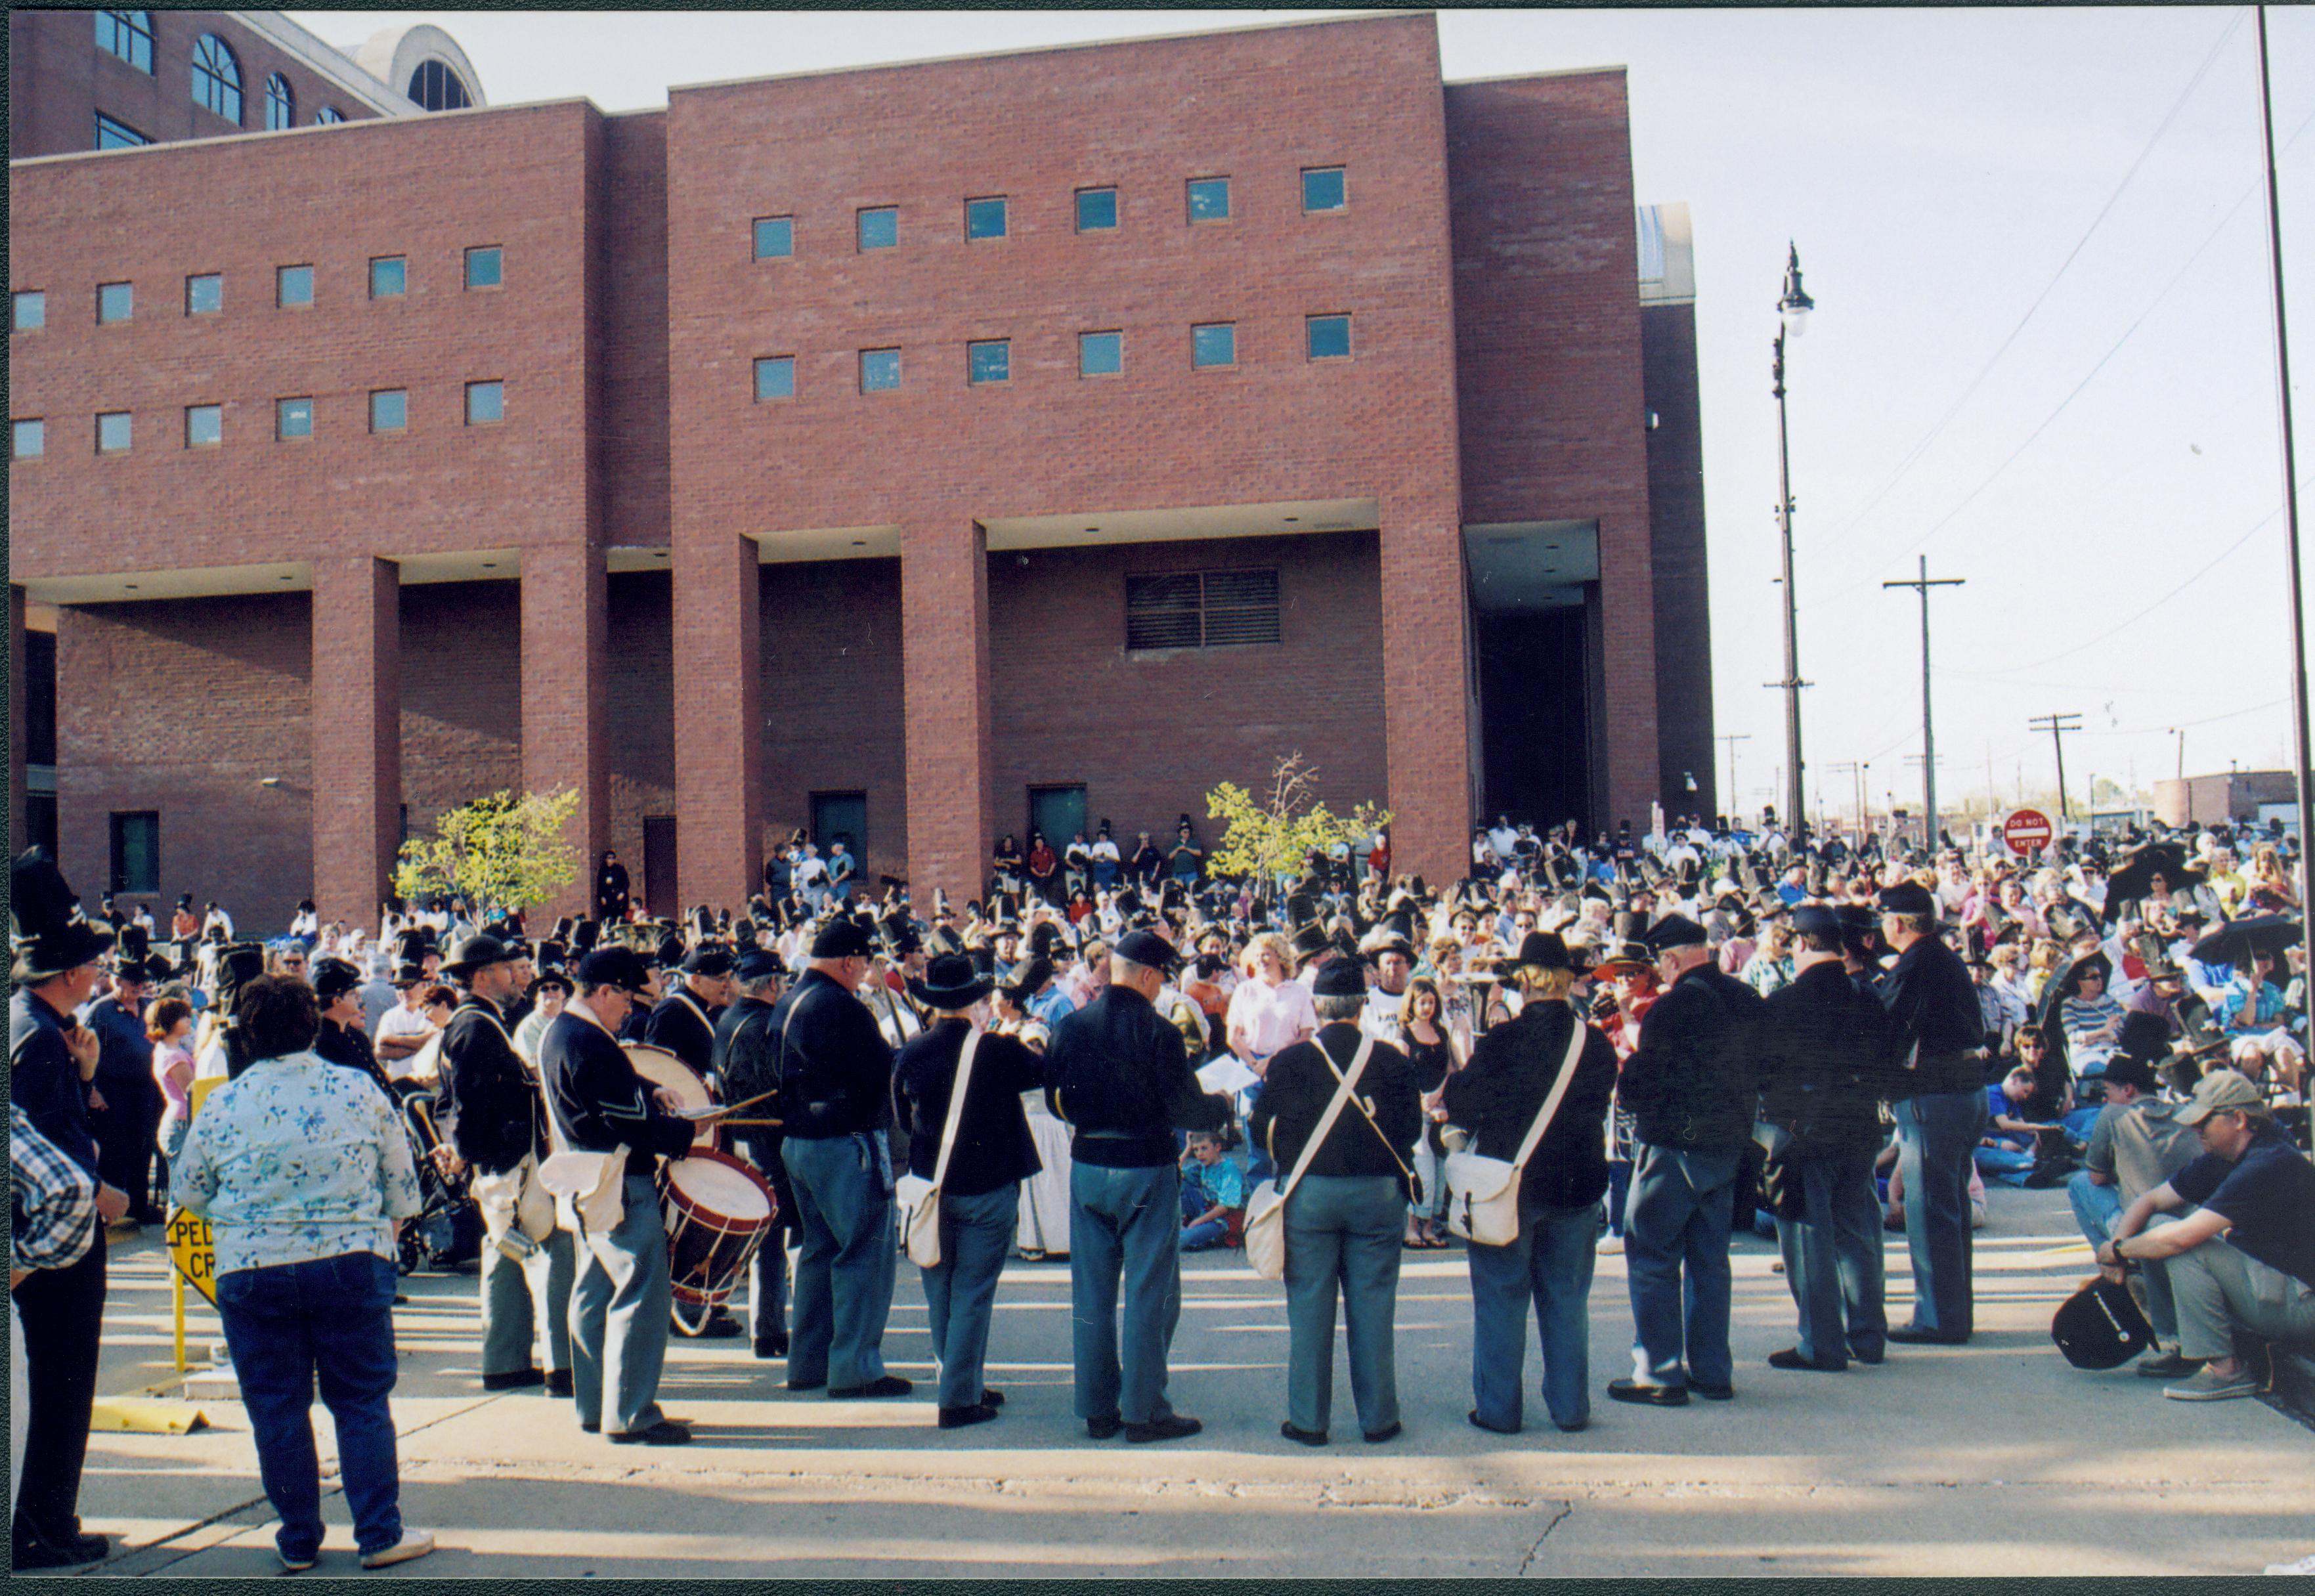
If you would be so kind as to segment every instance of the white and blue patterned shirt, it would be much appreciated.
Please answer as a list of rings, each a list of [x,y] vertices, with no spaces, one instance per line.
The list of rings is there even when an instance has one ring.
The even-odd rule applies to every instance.
[[[214,1088],[198,1111],[173,1170],[173,1199],[182,1208],[208,1219],[214,1230],[217,1275],[367,1251],[391,1259],[396,1255],[390,1221],[419,1213],[421,1201],[409,1138],[395,1109],[370,1079],[360,1072],[336,1068],[308,1051],[255,1062],[240,1077]]]

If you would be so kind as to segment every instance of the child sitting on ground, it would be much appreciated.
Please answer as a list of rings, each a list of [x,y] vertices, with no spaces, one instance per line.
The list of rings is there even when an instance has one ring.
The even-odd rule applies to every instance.
[[[1189,1136],[1181,1188],[1184,1227],[1179,1244],[1182,1252],[1202,1250],[1220,1246],[1241,1246],[1247,1188],[1244,1173],[1224,1155],[1219,1136],[1199,1131]]]

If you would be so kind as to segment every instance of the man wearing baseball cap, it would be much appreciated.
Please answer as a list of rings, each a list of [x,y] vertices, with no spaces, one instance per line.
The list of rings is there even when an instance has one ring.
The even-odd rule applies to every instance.
[[[2240,1329],[2302,1351],[2315,1347],[2315,1164],[2296,1149],[2266,1107],[2258,1086],[2236,1071],[2217,1069],[2204,1077],[2176,1121],[2196,1128],[2205,1152],[2125,1210],[2098,1260],[2115,1275],[2133,1261],[2162,1260],[2178,1312],[2181,1356],[2204,1366],[2164,1395],[2183,1401],[2214,1401],[2259,1394],[2266,1379],[2235,1355],[2234,1334]],[[2191,1207],[2196,1210],[2173,1224],[2148,1228],[2152,1215]]]

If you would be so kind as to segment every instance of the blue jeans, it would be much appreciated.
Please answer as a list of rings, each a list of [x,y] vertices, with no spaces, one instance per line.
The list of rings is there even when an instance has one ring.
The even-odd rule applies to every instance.
[[[886,1373],[881,1350],[895,1283],[897,1235],[891,1209],[892,1176],[887,1147],[882,1132],[815,1139],[789,1138],[781,1144],[802,1229],[793,1286],[793,1325],[787,1369],[789,1384],[807,1388],[824,1383],[832,1390],[852,1389],[872,1383]]]
[[[1117,1169],[1077,1161],[1071,1166],[1070,1260],[1076,1415],[1084,1420],[1120,1417],[1131,1423],[1150,1423],[1168,1416],[1166,1358],[1180,1314],[1179,1171],[1174,1165]],[[1119,1329],[1121,1285],[1122,1289],[1123,1330]]]
[[[1733,1380],[1733,1357],[1728,1342],[1732,1283],[1729,1251],[1740,1152],[1691,1153],[1644,1144],[1639,1150],[1627,1223],[1627,1266],[1636,1340],[1654,1383],[1726,1386]]]
[[[1405,1228],[1406,1202],[1397,1176],[1305,1176],[1288,1200],[1284,1215],[1286,1247],[1285,1282],[1290,1331],[1288,1417],[1303,1431],[1325,1434],[1330,1423],[1337,1293],[1343,1304],[1353,1398],[1362,1432],[1372,1435],[1400,1422],[1395,1376],[1395,1308]]]
[[[1019,1183],[1010,1181],[990,1193],[971,1196],[943,1196],[940,1228],[943,1263],[936,1268],[921,1270],[934,1352],[939,1366],[937,1404],[944,1410],[978,1405],[985,1388],[984,1363],[998,1280],[1013,1242],[1019,1206]]]
[[[569,1328],[574,1396],[580,1421],[616,1434],[648,1430],[664,1417],[655,1399],[663,1368],[672,1301],[669,1248],[652,1179],[631,1174],[623,1176],[624,1212],[618,1224],[604,1233],[582,1232],[577,1246],[578,1272],[570,1300]]]
[[[2015,1187],[2023,1187],[2037,1161],[2037,1151],[2033,1148],[2019,1148],[2005,1145],[1985,1145],[1982,1143],[1973,1149],[1974,1166],[1983,1179]]]
[[[1542,1392],[1554,1423],[1572,1428],[1588,1421],[1588,1297],[1595,1267],[1600,1205],[1555,1209],[1522,1200],[1518,1237],[1505,1247],[1471,1244],[1468,1255],[1474,1310],[1472,1381],[1476,1407],[1482,1420],[1499,1430],[1517,1431],[1521,1423],[1524,1346],[1530,1301],[1534,1304],[1544,1370]]]
[[[2079,1171],[2070,1178],[2067,1190],[2076,1220],[2094,1251],[2111,1237],[2112,1228],[2124,1208],[2117,1187],[2112,1184],[2098,1184],[2090,1181],[2087,1171]],[[2166,1346],[2176,1345],[2178,1336],[2176,1307],[2165,1260],[2142,1260],[2141,1272],[2147,1317],[2160,1341]],[[2149,1229],[2176,1221],[2178,1215],[2156,1215],[2150,1223]]]
[[[1845,1362],[1848,1355],[1874,1359],[1884,1351],[1886,1329],[1881,1210],[1873,1178],[1873,1156],[1867,1153],[1852,1156],[1803,1154],[1792,1166],[1804,1199],[1802,1218],[1775,1222],[1788,1286],[1800,1315],[1796,1349],[1805,1360]]]
[[[1973,1242],[1968,1187],[1973,1153],[1991,1117],[1983,1091],[1976,1089],[1902,1098],[1893,1104],[1899,1142],[1907,1231],[1915,1295],[1912,1328],[1965,1339],[1973,1330]]]
[[[1226,1245],[1229,1229],[1227,1221],[1219,1219],[1193,1223],[1216,1205],[1195,1171],[1184,1175],[1181,1184],[1180,1206],[1184,1227],[1178,1239],[1179,1249],[1185,1252],[1204,1250]]]
[[[358,1548],[366,1554],[395,1546],[402,1539],[396,1441],[388,1400],[397,1372],[392,1310],[397,1272],[393,1261],[361,1252],[226,1274],[217,1281],[217,1302],[256,1446],[263,1489],[280,1521],[276,1545],[285,1557],[302,1561],[315,1556],[324,1538],[317,1454],[310,1415],[316,1384],[336,1429],[342,1486],[354,1520]]]

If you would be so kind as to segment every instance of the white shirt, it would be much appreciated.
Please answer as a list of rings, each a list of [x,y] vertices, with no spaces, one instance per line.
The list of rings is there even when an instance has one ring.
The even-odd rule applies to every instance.
[[[1404,1048],[1405,1043],[1401,1010],[1405,999],[1405,993],[1392,994],[1377,986],[1370,989],[1359,1022],[1361,1031],[1379,1042]]]
[[[391,1079],[404,1079],[431,1071],[420,1061],[426,1057],[426,1048],[401,1058],[386,1058],[383,1045],[389,1038],[430,1036],[433,1028],[421,1009],[414,1010],[399,1003],[378,1021],[373,1039],[382,1065]]]
[[[1226,1020],[1229,1030],[1246,1032],[1250,1051],[1257,1058],[1266,1058],[1295,1041],[1299,1034],[1315,1034],[1317,1021],[1309,989],[1298,980],[1287,980],[1273,987],[1260,978],[1243,981],[1232,995]]]

